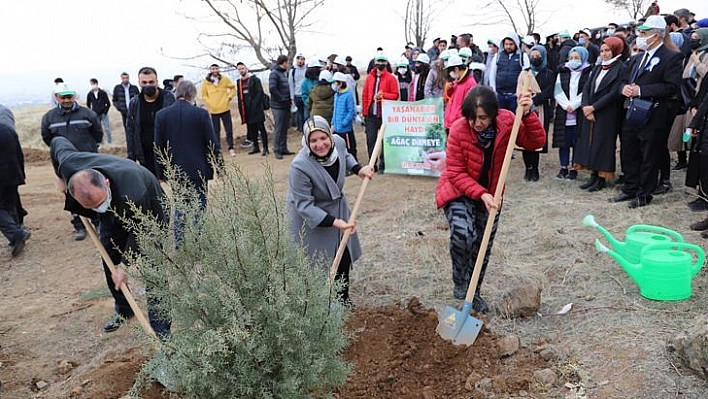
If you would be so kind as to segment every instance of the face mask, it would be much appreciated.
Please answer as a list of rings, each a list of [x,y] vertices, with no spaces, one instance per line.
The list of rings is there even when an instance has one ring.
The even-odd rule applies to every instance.
[[[608,36],[610,36],[614,35],[615,31],[614,29],[607,29],[607,31],[606,31]]]
[[[579,68],[582,64],[580,60],[572,59],[574,60],[569,60],[566,65],[571,69],[575,70],[575,69]]]
[[[691,39],[690,42],[690,48],[693,50],[695,50],[700,47],[701,44],[700,39]]]
[[[154,96],[157,92],[157,87],[154,85],[148,85],[142,87],[142,93],[146,96],[150,97]]]
[[[110,188],[107,188],[107,199],[96,208],[92,208],[93,211],[103,214],[103,213],[107,212],[108,208],[109,208],[112,197],[111,191]]]
[[[647,37],[637,37],[636,40],[636,44],[639,49],[643,50],[647,50],[649,46],[649,39],[654,35]]]
[[[386,64],[376,64],[376,68],[380,71],[384,71],[382,70],[386,69]]]
[[[640,54],[640,52],[638,51],[631,51],[631,56],[634,56]]]
[[[337,83],[333,83],[331,84],[331,88],[334,92],[338,92],[339,88],[338,84]]]
[[[452,71],[448,73],[450,74],[449,75],[451,79],[456,80],[458,79],[458,74],[456,72]]]
[[[530,60],[531,65],[537,67],[541,66],[543,62],[542,58],[538,57],[532,57]]]
[[[580,45],[584,45],[586,43],[586,39],[584,38],[579,38],[578,42]]]
[[[404,75],[407,71],[407,68],[398,68],[397,71],[400,75]]]

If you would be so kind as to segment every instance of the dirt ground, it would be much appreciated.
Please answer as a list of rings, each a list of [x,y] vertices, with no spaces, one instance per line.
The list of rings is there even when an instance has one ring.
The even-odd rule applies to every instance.
[[[705,313],[708,305],[708,278],[703,270],[693,280],[693,298],[679,302],[657,302],[640,297],[637,286],[612,259],[596,254],[591,242],[599,234],[581,225],[582,217],[589,213],[619,238],[630,225],[640,223],[661,225],[680,231],[689,242],[704,244],[697,232],[690,232],[687,225],[705,216],[688,211],[684,203],[692,199],[692,192],[682,187],[683,172],[673,173],[675,190],[640,210],[630,210],[623,204],[610,204],[605,200],[616,192],[613,186],[596,194],[578,190],[578,183],[555,180],[557,154],[543,155],[540,183],[523,182],[520,156],[513,162],[498,233],[482,295],[492,304],[499,303],[505,290],[531,278],[544,286],[540,313],[528,319],[510,319],[492,312],[487,328],[471,348],[453,347],[435,334],[435,312],[447,304],[459,304],[452,299],[447,223],[434,204],[435,179],[377,174],[365,197],[357,223],[364,254],[352,273],[352,297],[357,306],[348,323],[357,336],[345,354],[356,365],[349,381],[336,394],[340,398],[367,397],[455,398],[479,396],[464,387],[466,379],[473,372],[492,379],[486,393],[495,397],[642,398],[707,398],[708,386],[665,355],[665,341],[685,327],[695,315]],[[107,335],[100,327],[112,311],[112,303],[102,275],[98,253],[89,240],[74,242],[68,214],[62,210],[62,195],[55,191],[47,153],[39,149],[27,152],[27,184],[20,189],[23,205],[30,211],[25,223],[33,233],[23,253],[14,259],[3,244],[0,253],[0,398],[119,398],[125,394],[146,355],[135,339],[136,323]],[[238,149],[238,155],[228,161],[237,162],[254,176],[263,173],[263,161],[272,165],[278,190],[285,194],[289,161],[246,154],[247,149]],[[520,337],[521,349],[511,357],[500,358],[497,341],[510,333]],[[545,368],[553,370],[558,380],[546,385],[534,381],[533,372]],[[346,182],[349,199],[354,201],[360,183],[354,176]],[[546,362],[540,356],[541,348],[552,345],[560,355]],[[143,397],[154,398],[168,397],[155,385]],[[290,132],[290,150],[300,149],[298,134]],[[567,303],[574,303],[571,311],[563,315],[555,314]],[[358,131],[359,148],[366,146],[362,131]],[[106,150],[120,154],[120,142]],[[423,307],[409,303],[416,296]]]

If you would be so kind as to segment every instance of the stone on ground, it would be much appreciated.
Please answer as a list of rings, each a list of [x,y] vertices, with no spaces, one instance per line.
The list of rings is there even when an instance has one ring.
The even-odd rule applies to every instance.
[[[542,286],[539,283],[531,281],[525,281],[520,283],[516,286],[511,288],[503,294],[501,302],[497,306],[497,311],[510,317],[530,317],[536,315],[540,307]]]
[[[667,342],[667,350],[671,356],[679,360],[682,365],[691,370],[704,379],[708,379],[708,370],[706,366],[708,363],[708,318],[705,316],[698,316],[694,320],[692,325],[686,330],[678,334]]]
[[[511,356],[519,350],[520,346],[520,338],[515,335],[511,334],[500,338],[497,342],[499,352],[499,356],[502,358]]]

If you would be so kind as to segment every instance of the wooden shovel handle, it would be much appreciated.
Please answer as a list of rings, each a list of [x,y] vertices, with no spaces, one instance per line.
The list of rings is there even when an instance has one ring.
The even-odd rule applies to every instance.
[[[494,202],[498,207],[501,201],[509,167],[514,148],[523,117],[523,106],[518,102],[513,125],[499,177],[496,187],[494,198]],[[472,302],[476,291],[477,285],[488,246],[495,219],[498,211],[497,208],[493,208],[489,213],[479,250],[474,267],[470,283],[468,287],[465,302]],[[532,75],[527,71],[523,71],[522,86],[521,93],[527,93],[530,87]]]
[[[116,273],[117,270],[105,248],[101,242],[93,225],[90,220],[83,216],[79,216],[98,251],[112,273]],[[122,283],[120,287],[133,312],[143,328],[147,333],[157,339],[157,337],[149,322],[145,317],[135,300],[126,284]]]
[[[330,270],[330,282],[333,283],[338,267],[347,245],[349,239],[351,235],[351,229],[347,229],[344,233],[341,240]],[[383,146],[383,138],[386,126],[387,125],[382,125],[378,132],[375,145],[370,158],[368,165],[373,168],[375,166]],[[356,219],[357,214],[370,179],[365,177],[360,187],[360,189],[349,219],[349,223],[353,223]]]

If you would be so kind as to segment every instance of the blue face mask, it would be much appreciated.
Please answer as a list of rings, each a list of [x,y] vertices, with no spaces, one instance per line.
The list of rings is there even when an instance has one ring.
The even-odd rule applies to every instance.
[[[92,208],[93,211],[103,214],[103,213],[107,212],[108,209],[110,205],[110,203],[112,199],[112,194],[110,188],[107,188],[107,199],[96,208]]]
[[[579,68],[582,64],[581,61],[577,60],[573,59],[575,60],[569,60],[566,64],[569,68],[574,70]]]
[[[338,92],[339,88],[338,84],[337,83],[333,83],[331,84],[331,88],[334,92]]]
[[[584,45],[586,43],[586,39],[584,38],[579,38],[578,42],[580,45]]]

